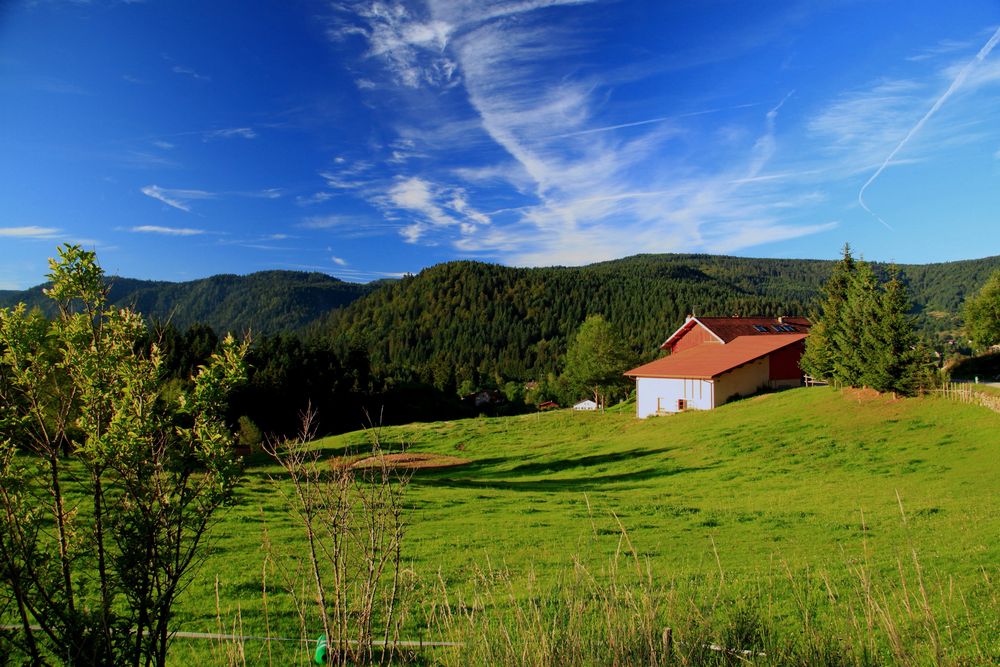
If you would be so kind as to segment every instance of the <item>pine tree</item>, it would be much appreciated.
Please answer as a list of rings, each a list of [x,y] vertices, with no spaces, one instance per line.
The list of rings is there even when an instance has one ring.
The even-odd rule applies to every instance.
[[[879,305],[878,318],[871,323],[871,345],[866,347],[866,372],[863,378],[864,384],[882,392],[891,391],[909,395],[915,392],[920,382],[920,351],[912,317],[908,314],[910,306],[905,286],[896,267],[891,268],[891,278],[879,295]]]
[[[847,386],[869,386],[872,361],[880,352],[879,322],[881,315],[881,295],[879,282],[869,263],[861,261],[857,263],[848,285],[846,302],[840,324],[835,334],[836,356],[834,366],[834,376],[838,383]]]
[[[834,268],[830,278],[823,288],[824,299],[819,316],[814,318],[815,323],[806,342],[806,349],[801,361],[802,368],[812,376],[828,380],[839,381],[836,369],[836,360],[842,356],[841,346],[844,340],[842,332],[848,296],[848,289],[857,266],[849,245],[845,244],[842,253],[842,259]]]
[[[919,341],[914,329],[915,319],[909,313],[910,305],[905,284],[897,267],[890,268],[890,280],[882,285],[868,262],[854,261],[849,246],[845,245],[843,256],[823,290],[826,297],[821,312],[806,342],[806,349],[801,362],[804,370],[817,377],[829,380],[841,386],[870,387],[882,392],[894,392],[910,396],[934,381],[934,367],[927,348]]]

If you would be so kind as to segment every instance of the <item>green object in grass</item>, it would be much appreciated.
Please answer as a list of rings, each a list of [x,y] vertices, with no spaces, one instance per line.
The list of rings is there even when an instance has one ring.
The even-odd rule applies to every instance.
[[[314,662],[320,665],[325,664],[328,651],[328,645],[326,635],[321,635],[317,641],[317,647],[314,656]]]

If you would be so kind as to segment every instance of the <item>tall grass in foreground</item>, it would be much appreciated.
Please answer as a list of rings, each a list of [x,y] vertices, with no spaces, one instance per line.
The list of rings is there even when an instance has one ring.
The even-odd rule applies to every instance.
[[[515,576],[505,567],[487,563],[457,590],[438,576],[418,582],[405,611],[412,636],[398,635],[394,637],[450,645],[418,648],[389,642],[386,647],[352,657],[362,663],[508,666],[621,665],[977,665],[1000,664],[1000,607],[993,573],[981,571],[981,581],[970,592],[959,589],[950,578],[928,575],[915,551],[903,545],[893,573],[875,566],[865,539],[855,554],[844,553],[843,566],[832,570],[794,569],[778,558],[766,570],[751,578],[731,579],[717,558],[715,571],[679,578],[659,576],[631,544],[628,532],[622,526],[617,551],[604,563],[589,563],[584,555],[575,557],[555,585],[541,584],[533,575]],[[284,644],[237,640],[217,643],[211,654],[217,664],[306,664],[313,656],[306,638],[314,636],[319,611],[298,607],[301,642]],[[311,574],[301,570],[297,596],[302,601],[310,596]],[[227,622],[220,616],[219,625],[241,635],[242,618],[238,609]],[[341,652],[333,660],[342,660],[349,654]]]
[[[623,528],[618,553],[596,573],[578,557],[557,586],[543,590],[532,580],[514,581],[505,569],[489,567],[477,573],[469,594],[452,594],[439,580],[428,614],[432,636],[462,644],[458,649],[434,654],[433,662],[448,665],[702,665],[731,664],[796,665],[963,665],[1000,663],[997,620],[1000,616],[996,587],[985,571],[974,612],[965,594],[946,580],[929,581],[915,552],[897,562],[897,579],[874,576],[867,552],[845,563],[849,576],[838,586],[829,572],[793,571],[784,563],[772,563],[774,571],[753,580],[730,581],[722,569],[709,575],[681,580],[657,578],[633,548]]]

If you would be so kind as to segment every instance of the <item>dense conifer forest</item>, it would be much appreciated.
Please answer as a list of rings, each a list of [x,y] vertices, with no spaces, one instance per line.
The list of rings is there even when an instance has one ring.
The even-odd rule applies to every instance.
[[[313,334],[366,348],[375,372],[402,375],[444,388],[471,380],[474,385],[498,378],[530,380],[558,371],[569,338],[589,314],[602,314],[623,336],[622,344],[637,362],[656,357],[659,344],[691,313],[708,316],[741,315],[813,315],[821,287],[831,274],[833,261],[758,259],[702,255],[644,255],[577,268],[518,269],[475,262],[455,262],[439,265],[380,289],[339,312],[329,314],[309,329]],[[912,299],[919,328],[928,336],[958,328],[956,316],[966,295],[974,292],[1000,263],[1000,256],[978,260],[900,267]],[[884,276],[889,267],[876,264],[873,269]]]
[[[110,298],[113,303],[132,304],[156,323],[150,337],[164,350],[166,371],[179,383],[209,357],[222,333],[252,333],[248,383],[231,397],[230,420],[248,416],[264,433],[293,433],[300,411],[309,404],[318,409],[321,434],[354,429],[367,422],[399,423],[524,409],[524,401],[572,400],[558,380],[570,340],[588,315],[602,315],[620,335],[625,358],[636,364],[657,357],[659,344],[691,313],[703,315],[815,315],[834,261],[762,259],[704,255],[641,255],[582,267],[514,268],[472,261],[443,263],[402,279],[366,285],[347,283],[321,274],[278,271],[239,276],[217,276],[187,283],[165,283],[114,278]],[[961,305],[1000,265],[1000,256],[959,262],[899,266],[921,335],[945,353],[945,341],[959,332]],[[31,306],[45,303],[40,286],[24,292],[0,292],[0,307],[24,300]],[[489,388],[499,400],[483,406],[460,397]],[[890,273],[887,264],[871,265],[882,280]],[[540,383],[526,394],[527,383]]]

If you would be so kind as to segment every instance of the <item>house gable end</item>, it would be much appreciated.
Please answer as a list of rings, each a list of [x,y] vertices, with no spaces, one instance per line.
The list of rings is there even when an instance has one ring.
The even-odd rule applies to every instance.
[[[677,351],[705,343],[717,343],[722,344],[726,342],[696,317],[690,315],[683,324],[660,346],[661,350]]]

